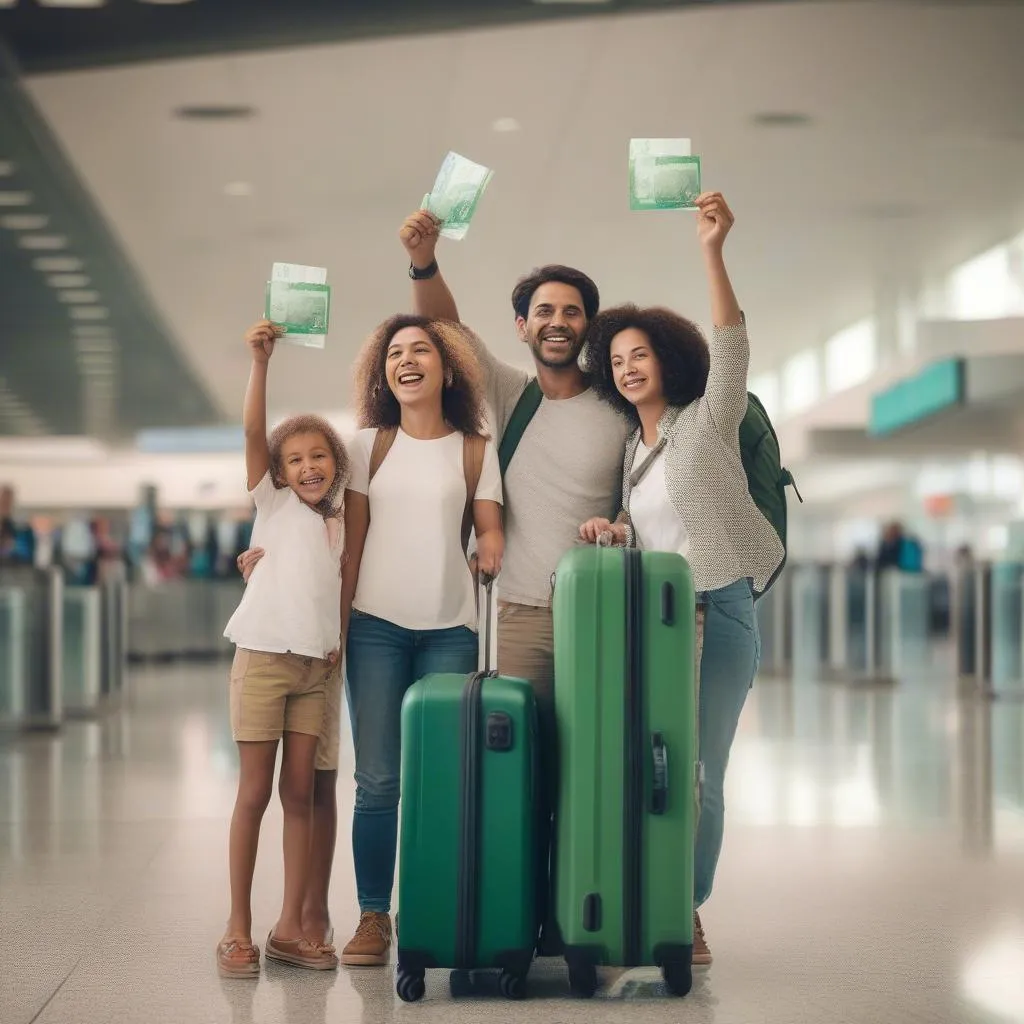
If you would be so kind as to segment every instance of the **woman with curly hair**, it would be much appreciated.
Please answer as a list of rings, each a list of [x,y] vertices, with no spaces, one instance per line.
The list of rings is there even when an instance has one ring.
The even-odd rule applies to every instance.
[[[601,313],[592,321],[588,335],[588,365],[594,375],[594,388],[638,427],[627,447],[623,479],[623,512],[615,523],[597,517],[581,525],[581,536],[592,543],[609,532],[617,544],[684,554],[692,570],[698,601],[699,745],[704,774],[695,856],[695,909],[710,896],[723,837],[725,771],[740,715],[758,666],[760,643],[752,595],[763,591],[784,558],[782,542],[750,496],[739,449],[739,427],[746,413],[749,348],[746,326],[725,267],[722,247],[735,219],[721,193],[704,193],[698,200],[698,234],[709,282],[714,327],[710,346],[697,326],[667,309],[624,306]],[[694,964],[708,965],[712,962],[700,919],[695,910]]]
[[[355,749],[357,787],[353,825],[353,853],[360,913],[359,927],[341,955],[343,964],[362,967],[387,964],[392,938],[390,907],[396,857],[400,762],[400,716],[403,697],[412,683],[432,672],[473,672],[478,655],[476,589],[465,551],[470,524],[476,529],[478,570],[493,576],[500,570],[504,544],[501,517],[502,488],[496,449],[482,433],[485,419],[482,374],[463,329],[456,324],[403,315],[386,320],[366,342],[355,369],[360,430],[352,446],[353,473],[346,494],[347,559],[342,601],[346,641],[348,694]]]
[[[257,506],[253,538],[266,551],[265,563],[253,574],[239,606],[225,628],[225,636],[237,646],[230,677],[230,719],[240,758],[239,787],[230,829],[229,852],[231,911],[227,927],[216,953],[219,971],[226,977],[253,978],[259,975],[259,948],[252,943],[251,892],[262,819],[271,797],[279,741],[283,746],[279,788],[284,815],[284,895],[281,913],[266,942],[266,958],[309,969],[336,969],[339,960],[331,946],[305,933],[302,915],[310,867],[311,823],[317,761],[327,706],[340,699],[341,565],[344,538],[339,497],[348,475],[348,456],[338,435],[322,418],[305,414],[285,421],[267,439],[266,388],[269,362],[282,329],[264,319],[245,335],[252,362],[243,413],[248,488]]]

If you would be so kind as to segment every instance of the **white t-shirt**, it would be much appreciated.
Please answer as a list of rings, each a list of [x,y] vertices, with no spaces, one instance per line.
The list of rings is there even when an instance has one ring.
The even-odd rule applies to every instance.
[[[353,608],[411,630],[428,630],[477,625],[476,593],[460,541],[466,498],[466,487],[463,464],[463,435],[457,431],[441,439],[416,440],[400,429],[391,448],[368,487],[369,461],[377,430],[364,428],[356,436],[351,447],[352,470],[349,489],[369,496],[370,524],[362,556]],[[475,499],[502,502],[502,488],[496,448],[488,441]]]
[[[629,501],[629,512],[637,547],[651,551],[676,552],[686,557],[689,551],[690,541],[688,531],[671,503],[665,480],[665,459],[663,450],[658,455],[639,483],[631,489]],[[640,467],[653,451],[640,441],[635,454],[631,472]]]
[[[341,568],[344,530],[340,519],[327,520],[301,500],[289,487],[276,488],[268,471],[251,493],[257,509],[250,547],[262,547],[266,551],[250,577],[240,605],[227,624],[224,635],[239,647],[267,653],[290,653],[320,659],[339,648]]]

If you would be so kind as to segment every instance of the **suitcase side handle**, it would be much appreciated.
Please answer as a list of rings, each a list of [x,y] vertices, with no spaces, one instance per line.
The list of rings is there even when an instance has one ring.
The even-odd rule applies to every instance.
[[[667,809],[669,786],[668,753],[662,732],[654,732],[651,736],[651,748],[653,764],[651,800],[650,812],[654,815],[664,815]]]
[[[671,582],[667,581],[663,583],[661,591],[661,620],[663,625],[670,626],[674,624],[675,620],[675,588]]]

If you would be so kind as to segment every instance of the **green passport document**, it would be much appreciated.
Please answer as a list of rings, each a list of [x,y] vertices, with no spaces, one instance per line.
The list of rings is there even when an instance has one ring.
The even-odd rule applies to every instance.
[[[690,155],[690,143],[688,139],[632,139],[630,143],[629,166],[630,210],[696,209],[696,201],[701,192],[701,157]]]
[[[491,169],[467,159],[454,152],[449,152],[443,162],[431,191],[423,200],[423,207],[442,221],[441,236],[460,241],[465,237],[479,202],[493,174]]]
[[[326,283],[326,269],[277,262],[273,267],[271,279],[266,285],[266,318],[283,327],[286,331],[280,340],[305,347],[324,348],[329,327],[331,288]]]

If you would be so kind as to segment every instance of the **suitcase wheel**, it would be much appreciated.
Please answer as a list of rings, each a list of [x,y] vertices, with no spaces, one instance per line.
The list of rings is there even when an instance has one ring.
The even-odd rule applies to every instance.
[[[408,1003],[416,1002],[422,999],[425,993],[425,971],[415,971],[399,968],[397,974],[396,991],[401,1000]]]
[[[526,994],[526,975],[502,970],[499,981],[499,985],[502,995],[511,1000],[521,1000],[525,998]]]
[[[685,996],[690,992],[692,985],[692,966],[690,961],[671,960],[664,963],[662,969],[663,977],[668,991],[673,995],[679,997]]]
[[[584,998],[592,998],[597,990],[597,970],[596,965],[589,963],[575,963],[569,965],[569,978],[571,991],[576,996]]]

